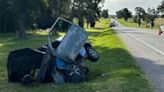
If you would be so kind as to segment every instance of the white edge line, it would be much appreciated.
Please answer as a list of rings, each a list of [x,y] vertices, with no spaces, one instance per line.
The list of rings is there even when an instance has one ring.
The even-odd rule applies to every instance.
[[[128,35],[142,43],[151,48],[157,52],[162,55],[164,55],[164,52],[159,50],[159,49],[156,48],[142,40],[128,33],[126,34]]]

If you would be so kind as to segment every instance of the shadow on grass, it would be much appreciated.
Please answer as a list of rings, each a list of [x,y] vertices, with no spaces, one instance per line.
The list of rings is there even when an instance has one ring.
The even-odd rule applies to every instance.
[[[121,92],[151,92],[152,89],[144,74],[137,65],[134,58],[131,56],[127,50],[120,48],[115,48],[111,49],[103,47],[95,47],[98,49],[100,56],[100,58],[98,62],[92,64],[90,63],[89,62],[88,66],[90,70],[89,74],[86,81],[88,83],[92,82],[97,83],[102,87],[104,88],[108,88],[113,87],[111,92],[119,92],[117,91],[116,90],[117,88],[122,91],[118,91]],[[145,61],[145,62],[147,61],[152,62],[149,60],[141,59]],[[162,66],[163,67],[164,69],[164,66]]]
[[[104,30],[110,27],[103,28],[99,27],[96,27],[91,29],[102,30]]]
[[[98,33],[97,31],[95,32],[96,31],[92,32],[91,31],[87,33],[89,33],[89,36],[98,37],[96,36],[101,37],[107,35],[112,35],[117,33],[113,30],[108,28],[107,30],[106,28],[106,30],[102,32],[101,29]]]
[[[109,78],[114,78],[114,76],[116,76],[121,77],[125,77],[126,78],[129,74],[129,78],[131,76],[135,76],[136,74],[136,76],[140,75],[140,71],[139,73],[138,70],[136,70],[136,72],[135,69],[138,69],[138,68],[135,63],[133,58],[129,53],[128,51],[120,48],[115,48],[111,49],[104,47],[96,47],[96,48],[98,51],[100,55],[100,57],[99,61],[94,64],[95,63],[90,63],[88,64],[90,69],[91,69],[87,81],[98,80],[96,79],[101,79],[101,81],[105,81],[111,79]],[[117,72],[116,74],[115,72],[124,71],[124,69],[127,70],[129,69],[129,71],[133,71],[134,69],[135,72],[122,73],[120,72],[119,76],[118,76]],[[109,77],[105,77],[105,75],[107,76]],[[115,74],[112,74],[113,73]]]

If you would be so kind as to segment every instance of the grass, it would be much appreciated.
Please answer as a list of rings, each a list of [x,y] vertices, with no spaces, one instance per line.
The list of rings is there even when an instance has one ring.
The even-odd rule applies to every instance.
[[[133,22],[131,18],[129,22],[128,20],[128,22],[123,19],[118,19],[119,22],[123,25],[127,27],[132,27],[139,28],[139,25],[138,24]],[[140,28],[144,28],[148,29],[158,29],[159,27],[159,23],[158,25],[159,21],[158,23],[156,21],[155,24],[154,28],[153,28],[150,27],[146,28],[146,25],[145,24],[141,24]]]
[[[128,27],[139,27],[137,23],[129,22],[127,22],[123,19],[119,19],[119,22],[125,26]]]
[[[26,47],[29,47],[35,49],[40,46],[46,42],[47,42],[47,33],[45,32],[33,32],[29,34],[29,39],[23,40],[19,40],[17,39],[13,36],[9,34],[4,35],[0,35],[0,88],[0,92],[153,92],[151,87],[149,83],[146,79],[143,72],[140,69],[136,64],[134,59],[129,53],[123,43],[114,31],[109,28],[109,20],[102,20],[101,18],[101,22],[96,24],[96,27],[87,29],[87,30],[90,35],[89,40],[98,51],[100,55],[100,58],[98,62],[94,63],[87,61],[87,66],[89,67],[90,71],[90,72],[85,82],[77,84],[66,84],[62,85],[48,84],[43,84],[37,85],[31,88],[25,87],[18,83],[8,83],[7,78],[6,68],[7,56],[9,52],[9,51]]]
[[[164,24],[164,18],[158,18],[155,20],[155,24],[159,24],[158,25]]]

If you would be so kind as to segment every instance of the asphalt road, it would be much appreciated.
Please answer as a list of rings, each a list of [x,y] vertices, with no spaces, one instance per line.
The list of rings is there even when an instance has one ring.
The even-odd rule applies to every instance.
[[[136,59],[137,63],[145,73],[145,74],[147,78],[150,82],[155,91],[156,92],[164,92],[164,34],[161,35],[163,36],[158,36],[158,31],[153,30],[149,29],[132,28],[128,28],[123,26],[117,21],[114,19],[110,20],[113,21],[119,25],[113,28],[118,34],[125,44],[131,53]]]

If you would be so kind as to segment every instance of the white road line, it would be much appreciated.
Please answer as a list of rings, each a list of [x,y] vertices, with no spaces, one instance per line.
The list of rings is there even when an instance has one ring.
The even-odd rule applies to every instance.
[[[151,48],[157,52],[162,55],[164,55],[164,52],[158,49],[151,45],[140,39],[131,34],[127,32],[126,31],[127,34],[128,35],[140,42]],[[122,25],[120,23],[116,21],[114,21],[118,23],[116,24]],[[124,29],[128,29],[125,27],[121,28]],[[118,28],[114,28],[112,29],[116,29]],[[121,31],[126,32],[122,30],[121,30]],[[119,28],[117,29],[122,29],[120,28]],[[162,38],[162,40],[163,40],[163,39]]]
[[[127,33],[127,35],[128,35],[140,42],[151,48],[157,52],[162,55],[164,55],[164,52],[158,49],[151,45],[140,39],[131,34]]]

